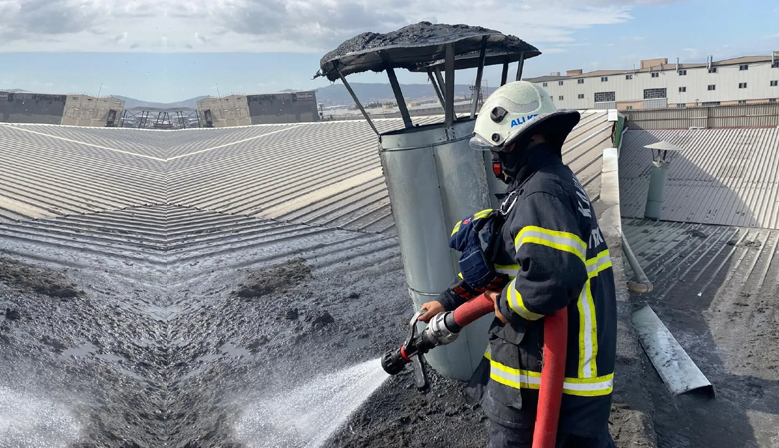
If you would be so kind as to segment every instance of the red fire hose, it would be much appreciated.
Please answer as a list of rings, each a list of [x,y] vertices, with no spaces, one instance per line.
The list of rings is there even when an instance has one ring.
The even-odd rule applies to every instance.
[[[482,294],[472,299],[455,309],[454,314],[454,319],[456,323],[462,327],[465,327],[479,318],[494,311],[494,304],[492,300],[484,294]]]
[[[532,448],[555,448],[560,411],[565,369],[568,321],[567,308],[563,308],[554,315],[544,318],[544,333],[543,364],[538,406]],[[494,311],[494,305],[491,299],[485,295],[480,295],[457,308],[454,312],[454,319],[457,324],[464,327],[481,317]]]
[[[552,315],[544,318],[544,333],[543,366],[541,376],[541,382],[532,448],[555,448],[564,380],[567,343],[568,315],[566,307]]]

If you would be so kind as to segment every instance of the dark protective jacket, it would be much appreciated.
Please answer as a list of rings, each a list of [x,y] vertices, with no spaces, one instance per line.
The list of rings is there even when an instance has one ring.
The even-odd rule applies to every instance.
[[[510,273],[511,281],[499,296],[499,310],[510,321],[506,325],[495,318],[490,331],[490,344],[483,360],[471,381],[471,387],[489,418],[507,426],[527,421],[527,413],[535,414],[542,366],[543,319],[564,307],[568,308],[568,336],[566,369],[559,431],[584,437],[599,435],[607,424],[610,411],[616,347],[616,300],[614,279],[608,249],[599,228],[594,211],[583,187],[553,148],[540,144],[530,149],[528,161],[510,187],[510,194],[502,206],[505,216],[494,245],[487,250],[497,272]],[[465,301],[460,296],[442,294],[441,299],[443,306],[451,311]]]

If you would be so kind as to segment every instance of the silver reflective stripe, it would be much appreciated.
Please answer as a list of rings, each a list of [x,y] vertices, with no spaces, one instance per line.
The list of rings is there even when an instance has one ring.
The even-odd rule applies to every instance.
[[[580,352],[579,376],[583,378],[590,378],[594,376],[593,371],[593,343],[592,339],[593,327],[593,320],[592,309],[589,303],[589,296],[587,292],[589,288],[589,279],[581,292],[577,306],[580,314],[580,332],[579,336]]]
[[[594,277],[601,271],[611,266],[611,260],[608,251],[606,251],[595,258],[586,261],[587,267],[587,271],[590,278]]]
[[[566,381],[565,380],[563,388],[573,391],[604,391],[609,390],[613,388],[613,378],[609,378],[599,382],[589,383],[578,383]]]

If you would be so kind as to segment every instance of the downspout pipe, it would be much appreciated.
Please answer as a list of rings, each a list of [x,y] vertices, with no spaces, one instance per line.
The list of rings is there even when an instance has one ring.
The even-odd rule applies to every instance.
[[[628,290],[631,292],[641,294],[646,294],[652,292],[653,286],[644,272],[629,245],[623,232],[621,235],[623,251],[638,281],[636,282],[631,280],[627,282]]]
[[[620,226],[618,231],[620,235],[622,244],[622,249],[628,262],[638,281],[628,280],[627,285],[629,291],[634,293],[643,294],[649,293],[653,290],[653,286],[644,272],[631,249],[627,240]],[[620,135],[619,142],[616,149],[618,158],[625,139],[625,135],[628,130],[628,126],[627,119],[625,119]],[[614,206],[619,210],[619,200],[617,199]],[[606,164],[604,159],[604,169]],[[607,174],[604,170],[604,176]],[[619,222],[619,218],[616,220]]]

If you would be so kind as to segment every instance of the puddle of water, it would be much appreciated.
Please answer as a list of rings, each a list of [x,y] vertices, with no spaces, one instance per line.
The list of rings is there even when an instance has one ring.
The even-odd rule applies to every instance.
[[[0,386],[0,445],[6,447],[64,447],[77,441],[80,429],[78,424],[70,411],[63,406]]]
[[[236,358],[246,358],[252,356],[252,353],[248,349],[241,347],[235,345],[231,343],[226,343],[219,348],[220,352],[225,356]]]
[[[375,359],[335,373],[316,378],[310,382],[287,392],[259,401],[244,410],[235,428],[237,438],[253,448],[269,448],[276,447],[315,448],[321,446],[348,418],[388,377],[381,367],[379,359]]]
[[[90,343],[85,343],[84,345],[77,347],[69,348],[63,351],[60,356],[67,359],[76,358],[86,357],[92,355],[99,349]]]
[[[196,357],[195,363],[206,362],[210,362],[218,360],[222,358],[224,356],[221,354],[207,354],[209,355],[204,355],[197,358]]]

